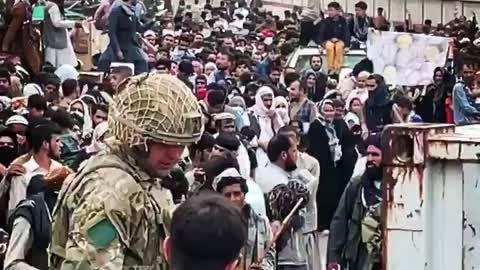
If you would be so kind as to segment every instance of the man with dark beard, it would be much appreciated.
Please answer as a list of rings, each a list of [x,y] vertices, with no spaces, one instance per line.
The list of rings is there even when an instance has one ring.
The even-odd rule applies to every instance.
[[[297,168],[298,153],[297,144],[295,139],[285,134],[278,134],[272,138],[268,144],[267,150],[267,154],[270,161],[267,166],[258,168],[255,180],[265,194],[271,197],[271,192],[275,193],[279,186],[299,185],[303,186],[308,197],[307,184],[302,178],[292,175]],[[304,218],[302,215],[299,224],[286,229],[286,244],[281,244],[277,247],[278,257],[277,269],[282,270],[290,269],[303,270],[307,270],[307,259],[308,255],[305,249],[307,238],[303,233],[305,227]],[[272,220],[282,220],[272,216]],[[269,203],[271,206],[272,200]]]
[[[267,148],[267,154],[270,161],[267,166],[258,168],[255,179],[260,186],[263,192],[266,193],[270,192],[274,187],[280,184],[287,184],[289,180],[289,174],[298,168],[296,164],[298,156],[298,151],[296,142],[291,138],[286,135],[280,134],[271,139]]]
[[[382,220],[382,208],[383,204],[382,195],[382,182],[383,174],[381,140],[381,136],[378,134],[369,136],[366,142],[367,146],[367,157],[366,170],[362,176],[355,178],[349,183],[344,192],[330,226],[330,237],[328,243],[328,252],[327,256],[328,266],[328,270],[350,269],[373,270],[382,270],[382,232],[381,228]]]
[[[5,68],[0,68],[0,96],[4,96],[11,97],[11,80],[9,71]]]
[[[303,76],[305,76],[309,73],[313,71],[315,74],[315,85],[314,90],[312,93],[308,93],[308,96],[312,101],[317,102],[321,101],[325,95],[328,78],[328,77],[322,70],[323,60],[319,53],[318,55],[315,55],[311,56],[310,61],[310,66],[311,68],[305,71]]]
[[[229,51],[229,50],[224,48],[217,54],[216,61],[216,65],[218,70],[211,75],[208,79],[208,83],[214,82],[220,84],[225,83],[226,79],[230,77],[230,70],[233,60],[233,56]]]
[[[472,97],[471,91],[473,84],[474,75],[479,66],[470,62],[463,64],[462,80],[456,83],[453,89],[453,100],[454,122],[456,125],[469,124],[478,121],[480,118],[480,111],[475,108],[469,101]]]
[[[291,120],[298,120],[302,123],[304,131],[307,132],[310,124],[312,122],[316,119],[317,115],[317,110],[313,101],[308,98],[305,85],[302,84],[299,77],[296,73],[290,73],[285,76],[285,82],[288,87],[290,100],[291,101],[289,115]]]
[[[62,164],[56,161],[60,158],[60,152],[62,145],[60,138],[61,131],[58,125],[51,120],[41,119],[29,124],[29,135],[27,138],[32,147],[32,151],[14,161],[14,164],[21,164],[25,172],[21,175],[12,177],[11,181],[2,180],[2,185],[9,185],[9,191],[8,214],[10,214],[15,208],[21,200],[25,199],[26,194],[26,190],[32,177],[36,175],[42,175],[46,177],[59,174],[66,169]]]
[[[0,126],[0,174],[2,178],[6,175],[7,169],[12,161],[17,157],[18,153],[18,148],[16,138],[16,134],[11,131],[5,126]]]
[[[372,132],[377,132],[382,130],[384,126],[391,123],[391,103],[388,97],[388,88],[383,77],[377,74],[374,74],[369,76],[366,82],[366,87],[368,91],[368,98],[365,104],[365,120],[368,130]]]

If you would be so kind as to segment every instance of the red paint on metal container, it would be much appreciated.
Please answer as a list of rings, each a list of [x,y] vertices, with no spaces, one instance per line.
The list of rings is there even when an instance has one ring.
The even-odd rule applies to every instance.
[[[415,168],[417,172],[418,176],[419,192],[420,196],[420,200],[423,200],[424,184],[424,167],[422,166],[416,166]]]

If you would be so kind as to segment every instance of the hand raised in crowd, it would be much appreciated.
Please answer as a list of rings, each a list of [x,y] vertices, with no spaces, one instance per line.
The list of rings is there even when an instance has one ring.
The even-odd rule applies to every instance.
[[[270,118],[274,118],[276,115],[276,111],[274,110],[271,110],[267,111],[267,116]]]
[[[341,270],[341,266],[339,264],[335,263],[329,263],[327,267],[327,270]]]
[[[118,51],[117,54],[118,60],[123,61],[124,59],[124,55],[122,51]]]
[[[263,269],[261,265],[254,263],[256,264],[252,264],[249,268],[251,270],[261,270]]]
[[[11,180],[12,177],[24,175],[26,172],[26,170],[22,165],[18,164],[11,164],[8,168],[6,174],[8,180]]]
[[[273,236],[274,235],[275,235],[279,233],[281,228],[281,222],[279,221],[274,221],[270,223]]]
[[[204,172],[203,168],[195,168],[193,169],[194,181],[195,181],[201,184],[203,184],[204,183],[206,178],[205,171]]]
[[[17,137],[17,141],[19,145],[22,145],[26,143],[26,137],[22,135],[18,134],[15,136]]]

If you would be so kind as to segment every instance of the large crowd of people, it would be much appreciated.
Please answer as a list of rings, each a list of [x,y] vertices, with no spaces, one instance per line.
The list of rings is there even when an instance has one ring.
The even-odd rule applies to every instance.
[[[418,88],[388,86],[381,74],[374,73],[371,61],[366,58],[354,66],[352,73],[340,78],[346,50],[363,48],[369,29],[381,31],[415,32],[416,28],[409,18],[403,23],[388,22],[380,7],[372,18],[366,3],[360,0],[355,6],[355,14],[345,14],[338,2],[331,2],[325,11],[311,7],[286,11],[282,19],[266,10],[259,1],[224,1],[214,8],[211,3],[187,5],[182,0],[175,14],[168,10],[159,18],[152,19],[141,0],[105,0],[89,22],[99,31],[100,53],[92,56],[97,72],[84,73],[77,56],[83,45],[80,37],[86,22],[65,20],[63,0],[40,2],[16,0],[3,36],[0,71],[0,252],[5,269],[126,269],[130,266],[149,266],[153,269],[165,269],[165,262],[174,270],[200,269],[329,270],[382,270],[382,130],[390,123],[450,123],[460,125],[479,122],[480,116],[480,34],[474,13],[470,20],[461,15],[444,25],[432,26],[430,19],[420,26],[421,34],[450,37],[452,58],[433,72],[431,84]],[[288,56],[297,48],[312,45],[319,47],[319,54],[309,57],[309,68],[300,71],[287,65]],[[44,6],[44,19],[40,27],[32,22],[33,7]],[[171,218],[160,210],[169,204],[181,204]]]

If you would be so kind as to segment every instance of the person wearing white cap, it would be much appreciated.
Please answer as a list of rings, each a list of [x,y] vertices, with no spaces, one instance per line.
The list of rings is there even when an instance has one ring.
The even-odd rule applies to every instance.
[[[157,44],[157,36],[155,32],[151,30],[148,30],[143,33],[143,37],[141,38],[142,48],[144,52],[145,52],[147,56],[147,60],[149,64],[150,65],[154,65],[156,61],[156,57],[155,56],[159,48]]]
[[[5,124],[12,132],[16,134],[17,138],[17,142],[19,147],[19,151],[20,153],[24,153],[28,151],[26,141],[26,133],[29,122],[26,118],[20,115],[14,115],[7,119],[6,123]]]
[[[9,216],[21,200],[25,199],[27,186],[32,177],[36,175],[41,175],[45,176],[49,174],[52,175],[54,170],[58,170],[65,167],[54,159],[60,159],[60,151],[62,144],[59,138],[61,131],[58,125],[54,121],[43,119],[35,122],[30,128],[31,138],[30,142],[32,150],[31,152],[18,158],[13,163],[23,166],[23,175],[13,176],[10,182],[8,209]]]
[[[148,30],[143,33],[143,38],[144,38],[153,46],[157,45],[156,44],[157,35],[156,34],[153,30]]]
[[[63,83],[65,80],[70,79],[78,80],[79,74],[79,72],[71,65],[65,64],[61,66],[55,71],[55,75],[57,75],[60,79],[60,83]]]
[[[248,226],[247,244],[242,250],[240,263],[238,269],[244,270],[251,269],[251,265],[259,265],[261,269],[267,270],[271,270],[275,269],[275,250],[274,245],[269,245],[273,238],[273,234],[267,217],[258,215],[250,205],[246,201],[246,195],[248,192],[247,182],[235,168],[229,168],[218,175],[214,180],[212,186],[214,190],[220,193],[228,199],[234,205],[241,209],[247,222]]]
[[[370,74],[368,71],[362,71],[355,77],[357,78],[353,77],[352,78],[355,82],[355,87],[356,88],[351,91],[346,92],[342,93],[344,98],[346,98],[346,104],[350,104],[351,100],[354,98],[359,98],[362,104],[364,104],[368,98],[368,91],[366,87],[366,82]]]
[[[23,87],[23,95],[24,97],[28,97],[35,94],[38,94],[43,96],[44,94],[41,88],[38,84],[33,83],[29,83]]]

